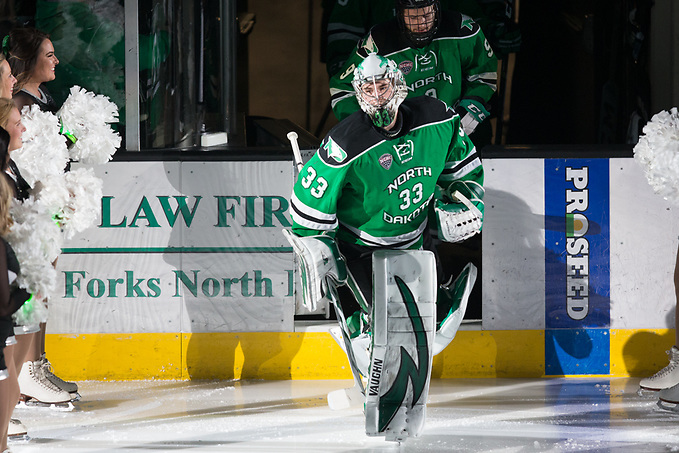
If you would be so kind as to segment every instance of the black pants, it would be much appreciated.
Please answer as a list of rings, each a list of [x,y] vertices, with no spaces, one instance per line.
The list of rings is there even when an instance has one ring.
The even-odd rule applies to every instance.
[[[370,306],[372,305],[372,253],[378,250],[382,250],[381,248],[371,247],[348,243],[341,241],[337,241],[339,249],[345,259],[348,269],[353,276],[362,294]],[[359,304],[347,286],[339,287],[339,292],[340,304],[345,316],[349,316],[360,308]],[[435,257],[437,273],[437,280],[440,284],[444,278],[440,260],[433,240],[428,230],[425,229],[423,236],[423,249],[433,252]]]

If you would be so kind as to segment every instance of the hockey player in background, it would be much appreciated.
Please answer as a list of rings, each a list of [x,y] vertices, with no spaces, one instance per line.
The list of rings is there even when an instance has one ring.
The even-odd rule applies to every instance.
[[[341,285],[345,262],[358,304],[341,297],[342,310],[352,338],[368,329],[372,291],[372,252],[381,249],[428,249],[436,254],[429,235],[428,222],[436,220],[443,239],[456,243],[480,232],[483,213],[483,168],[474,146],[462,128],[460,117],[441,101],[425,96],[405,99],[407,90],[403,76],[395,62],[373,53],[360,62],[352,75],[353,85],[361,108],[332,128],[317,151],[302,169],[294,186],[291,202],[293,224],[291,241],[302,262],[303,272],[302,280],[309,289],[304,291],[305,303],[313,307],[323,292],[321,287],[329,268]],[[446,284],[437,259],[438,280],[440,287],[437,303],[437,353],[453,339],[461,321],[466,304],[453,294],[475,279],[476,269],[470,264],[454,284]],[[314,262],[319,255],[294,238],[325,237],[325,246],[340,250],[342,257],[333,251],[337,262],[328,264],[328,252]]]
[[[330,77],[340,70],[348,56],[355,50],[356,45],[369,31],[372,26],[396,18],[395,0],[325,0],[327,15],[327,25],[324,52],[327,72]],[[514,0],[439,0],[442,10],[457,11],[474,19],[481,27],[498,57],[502,58],[510,53],[519,51],[521,43],[521,31],[512,19]]]
[[[396,0],[397,15],[395,19],[376,25],[358,44],[354,53],[348,57],[342,68],[330,80],[331,105],[336,116],[340,121],[359,109],[359,104],[352,86],[353,73],[358,64],[371,52],[393,59],[404,76],[408,97],[426,95],[443,101],[460,115],[463,128],[468,136],[474,132],[478,124],[489,116],[490,100],[496,90],[497,80],[497,58],[479,26],[469,17],[455,11],[440,11],[439,0]],[[489,129],[483,138],[479,137],[475,143],[490,143]]]

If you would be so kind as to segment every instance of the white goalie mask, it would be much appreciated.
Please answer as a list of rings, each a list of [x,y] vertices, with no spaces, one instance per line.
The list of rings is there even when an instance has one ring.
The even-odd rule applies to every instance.
[[[402,72],[398,68],[395,62],[371,52],[358,66],[354,72],[354,78],[352,82],[361,109],[370,116],[373,123],[379,127],[385,127],[392,123],[396,117],[399,106],[407,96],[407,89]]]

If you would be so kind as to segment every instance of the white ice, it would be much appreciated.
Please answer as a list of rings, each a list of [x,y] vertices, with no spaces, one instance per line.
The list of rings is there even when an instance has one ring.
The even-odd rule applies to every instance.
[[[352,381],[182,381],[80,382],[81,399],[69,413],[51,409],[17,408],[14,413],[28,428],[31,441],[10,443],[12,453],[81,452],[377,452],[561,452],[566,451],[679,452],[679,412],[658,408],[656,395],[637,395],[638,378],[560,378],[556,379],[456,379],[432,381],[426,424],[422,435],[400,444],[366,436],[361,406],[335,412],[328,408],[326,396],[329,391],[351,386]]]

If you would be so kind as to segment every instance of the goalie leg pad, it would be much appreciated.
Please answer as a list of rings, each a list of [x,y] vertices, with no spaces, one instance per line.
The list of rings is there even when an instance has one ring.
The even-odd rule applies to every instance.
[[[366,394],[366,433],[371,436],[382,436],[391,441],[400,441],[420,434],[424,425],[431,371],[435,322],[436,270],[434,254],[429,251],[401,251],[389,250],[374,252],[373,257],[374,278],[373,311],[373,342]]]
[[[326,279],[330,279],[337,285],[345,284],[347,277],[347,271],[345,262],[337,247],[336,243],[332,237],[325,235],[312,236],[306,237],[298,236],[289,230],[283,230],[283,234],[292,246],[299,260],[299,266],[302,285],[302,298],[304,306],[311,311],[315,311],[318,303],[327,294],[327,284]]]
[[[454,338],[459,328],[464,317],[469,297],[477,277],[477,269],[472,263],[468,263],[452,284],[441,289],[449,294],[448,295],[451,299],[451,307],[445,318],[441,322],[436,333],[434,343],[434,355],[437,355],[447,347]]]

